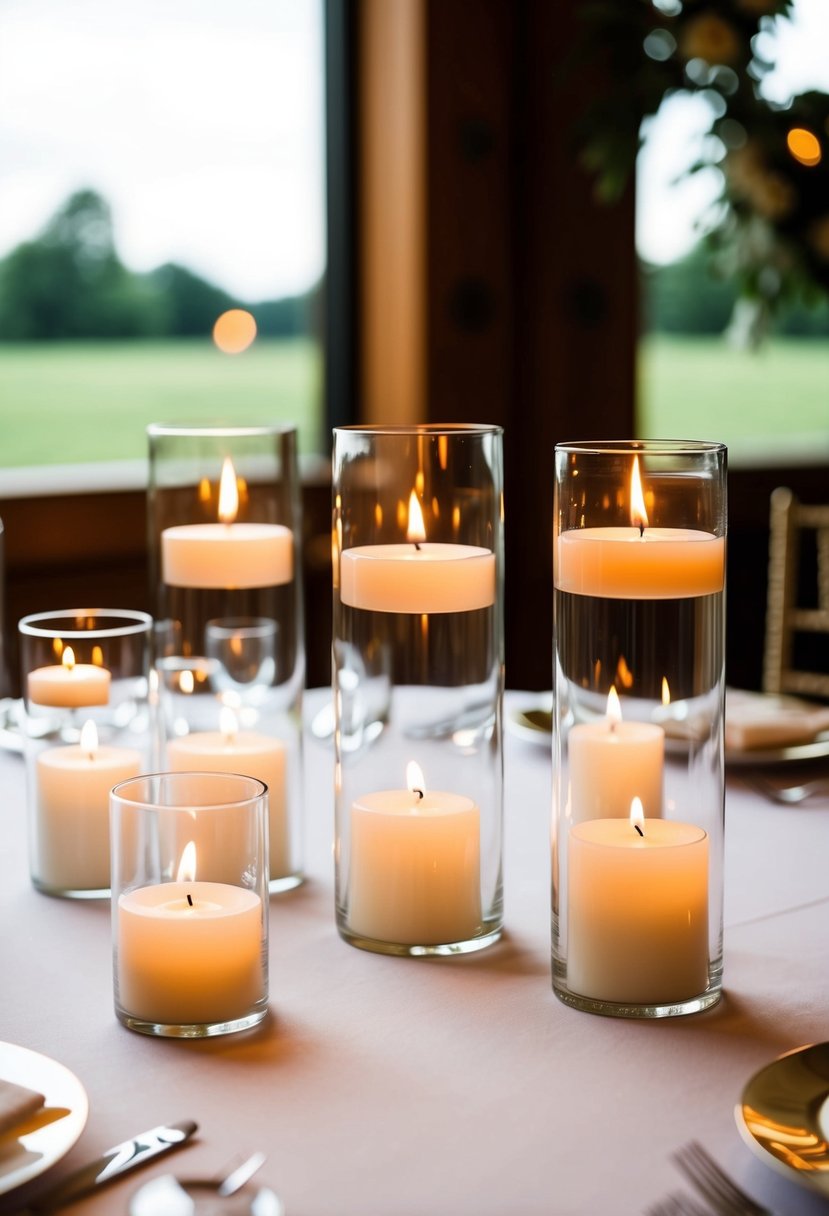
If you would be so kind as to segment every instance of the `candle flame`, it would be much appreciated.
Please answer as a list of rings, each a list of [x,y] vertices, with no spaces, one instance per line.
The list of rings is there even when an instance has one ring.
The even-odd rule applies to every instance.
[[[220,483],[218,507],[218,517],[221,522],[228,524],[235,522],[239,506],[239,495],[234,466],[230,457],[225,457],[222,468]]]
[[[612,685],[608,694],[606,714],[608,719],[612,725],[622,721],[622,715],[620,701],[615,685]]]
[[[423,773],[419,765],[416,762],[412,761],[407,764],[406,774],[407,788],[413,792],[419,791],[421,794],[425,794],[425,782]]]
[[[196,846],[194,841],[189,841],[185,846],[183,850],[176,877],[179,882],[195,881],[197,860]]]
[[[72,647],[68,646],[63,650],[62,661],[62,665],[65,670],[70,671],[74,669],[75,665],[75,656]]]
[[[188,670],[184,670],[179,675],[179,685],[180,691],[186,695],[194,693],[195,683],[193,673]]]
[[[98,748],[98,733],[94,721],[90,719],[86,721],[81,731],[80,740],[80,744],[81,750],[85,752],[90,760],[94,759]]]
[[[407,540],[414,543],[424,542],[426,538],[424,521],[422,511],[415,492],[413,489],[409,499],[408,517]]]
[[[630,489],[630,513],[631,523],[642,530],[648,526],[649,522],[644,500],[638,460],[638,456],[634,456]]]
[[[52,642],[52,647],[53,653],[56,659],[60,659],[64,646],[62,639],[55,637]]]
[[[238,732],[238,719],[233,709],[227,706],[223,706],[220,711],[219,718],[219,728],[227,743],[232,743]]]
[[[667,707],[671,702],[670,688],[666,677],[663,676],[661,688],[661,698],[663,706]]]
[[[630,811],[630,823],[633,828],[638,830],[640,834],[644,834],[643,830],[645,822],[644,809],[641,799],[637,796],[632,799]]]
[[[615,679],[624,689],[628,689],[632,688],[634,681],[634,677],[627,664],[623,654],[618,660]]]

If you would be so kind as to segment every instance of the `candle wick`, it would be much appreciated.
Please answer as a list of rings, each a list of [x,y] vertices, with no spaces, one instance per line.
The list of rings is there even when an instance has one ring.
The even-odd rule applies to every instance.
[[[638,823],[633,825],[636,831],[641,837],[645,837],[643,831]]]
[[[420,551],[421,545],[420,547],[420,542],[415,541],[414,543],[416,551]]]
[[[424,797],[424,792],[416,787],[412,792],[416,794],[418,798],[418,800],[422,800]]]
[[[644,531],[644,523],[640,521],[639,526],[640,535],[640,539],[644,538],[643,537]]]
[[[192,898],[189,892],[188,892],[186,897],[188,902],[189,907],[193,907],[193,903]]]

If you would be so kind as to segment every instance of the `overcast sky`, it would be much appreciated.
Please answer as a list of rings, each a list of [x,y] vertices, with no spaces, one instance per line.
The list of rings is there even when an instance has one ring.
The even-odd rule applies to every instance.
[[[92,185],[113,204],[118,252],[129,267],[145,271],[171,259],[181,262],[248,300],[269,298],[306,289],[323,271],[325,240],[324,200],[322,0],[2,0],[0,7],[0,255],[36,232],[73,189]]]
[[[323,272],[325,251],[322,0],[2,0],[0,7],[0,256],[37,231],[72,190],[91,185],[112,203],[119,254],[132,269],[147,270],[174,259],[249,301],[303,291]],[[718,176],[702,174],[678,187],[669,184],[693,160],[698,139],[708,119],[704,104],[679,98],[654,123],[640,163],[637,239],[641,254],[653,261],[667,261],[686,253],[694,241],[694,219],[718,191]],[[797,26],[782,29],[777,55],[780,65],[769,86],[778,100],[812,86],[829,90],[829,0],[797,0]]]

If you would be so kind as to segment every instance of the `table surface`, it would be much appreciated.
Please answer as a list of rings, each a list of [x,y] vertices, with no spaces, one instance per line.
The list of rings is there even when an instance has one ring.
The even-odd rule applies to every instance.
[[[128,1031],[113,1014],[109,904],[65,901],[40,895],[30,885],[26,849],[24,771],[20,756],[0,754],[0,1038],[57,1058],[80,1078],[91,1101],[88,1124],[76,1146],[50,1173],[0,1202],[4,1214],[107,1147],[159,1123],[189,1118],[199,1121],[198,1139],[177,1154],[116,1183],[70,1209],[86,1216],[127,1213],[129,1197],[140,1183],[171,1168],[186,1176],[214,1175],[257,1148],[268,1154],[259,1178],[282,1194],[289,1216],[424,1216],[638,1213],[683,1183],[670,1154],[691,1138],[700,1140],[744,1187],[781,1215],[825,1212],[829,1204],[759,1162],[739,1138],[732,1111],[746,1080],[778,1053],[829,1037],[829,869],[829,801],[782,809],[751,791],[747,769],[728,775],[726,820],[725,997],[712,1012],[650,1023],[602,1018],[567,1008],[554,997],[550,981],[549,848],[551,769],[549,750],[507,734],[505,742],[505,932],[500,943],[477,954],[452,959],[400,959],[357,950],[338,938],[333,911],[333,756],[331,746],[306,738],[306,884],[270,901],[270,1017],[253,1032],[203,1041],[158,1040]],[[327,693],[317,689],[306,697],[306,719],[319,709]],[[528,700],[515,691],[507,696],[508,709]]]

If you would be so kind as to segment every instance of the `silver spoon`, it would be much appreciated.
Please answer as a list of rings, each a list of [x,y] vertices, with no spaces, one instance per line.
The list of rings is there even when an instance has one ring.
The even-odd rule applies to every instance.
[[[829,780],[823,778],[801,784],[785,787],[780,787],[765,779],[759,779],[756,784],[758,789],[770,800],[783,805],[796,805],[812,797],[824,794],[829,794]]]

